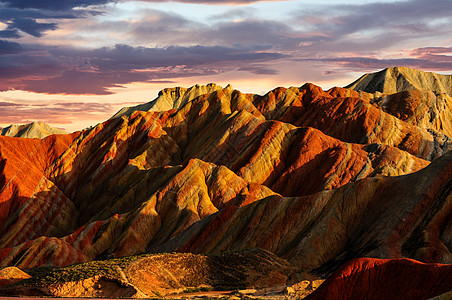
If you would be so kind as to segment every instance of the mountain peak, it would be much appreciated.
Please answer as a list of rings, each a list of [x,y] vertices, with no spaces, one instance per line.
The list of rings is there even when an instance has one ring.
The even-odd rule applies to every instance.
[[[357,80],[345,87],[347,88],[370,93],[379,92],[389,94],[410,90],[427,90],[440,93],[445,93],[452,97],[452,75],[444,75],[431,72],[426,72],[402,66],[398,66],[396,67],[390,67],[375,73],[369,73],[364,75]]]

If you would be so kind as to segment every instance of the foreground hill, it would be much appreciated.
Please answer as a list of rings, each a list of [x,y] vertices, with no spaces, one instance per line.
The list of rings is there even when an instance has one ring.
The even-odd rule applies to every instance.
[[[67,134],[67,132],[44,123],[38,122],[28,123],[30,124],[18,125],[11,125],[7,127],[1,129],[0,135],[13,137],[30,138],[43,138],[53,134]]]
[[[233,290],[250,288],[257,289],[266,287],[270,285],[281,286],[287,285],[295,280],[296,268],[284,260],[267,251],[256,249],[232,253],[213,255],[171,254],[162,254],[148,255],[81,264],[63,268],[43,268],[29,271],[33,278],[23,272],[22,278],[31,278],[11,287],[0,289],[1,295],[9,295],[66,297],[147,298],[160,297],[171,294],[177,294],[193,290]]]
[[[323,299],[345,299],[349,300],[356,299],[427,299],[444,294],[451,291],[452,281],[452,265],[430,264],[425,264],[409,259],[390,259],[386,260],[372,259],[355,259],[346,264],[339,270],[333,274],[313,293],[304,299],[306,300]]]
[[[446,127],[430,121],[411,122],[401,107],[380,105],[382,97],[408,98],[403,95],[378,95],[341,88],[325,91],[312,84],[288,88],[277,88],[262,96],[242,93],[229,86],[223,88],[212,84],[184,89],[166,89],[155,101],[145,105],[151,111],[140,111],[137,107],[126,109],[113,118],[93,128],[71,134],[54,135],[41,139],[0,137],[0,267],[15,266],[24,270],[42,266],[66,267],[71,264],[148,253],[173,251],[212,254],[261,247],[284,260],[298,273],[326,277],[351,259],[362,257],[389,259],[406,257],[425,262],[452,263],[452,141]],[[449,115],[443,114],[441,124],[445,125]],[[167,110],[153,111],[161,105]],[[410,102],[421,108],[421,102]]]

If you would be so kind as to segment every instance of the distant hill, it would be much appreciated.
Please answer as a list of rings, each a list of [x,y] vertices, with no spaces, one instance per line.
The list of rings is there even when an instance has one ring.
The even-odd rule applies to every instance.
[[[366,74],[346,87],[350,89],[372,93],[379,92],[387,94],[391,94],[403,91],[412,90],[425,90],[444,93],[452,97],[452,75],[445,75],[429,72],[425,72],[418,70],[405,67],[391,67],[375,73]]]
[[[27,138],[44,138],[50,135],[57,134],[68,134],[64,131],[41,122],[32,122],[32,123],[21,125],[16,125],[14,124],[4,128],[0,129],[1,130],[0,134],[4,136],[16,137]]]
[[[429,72],[425,72],[405,67],[395,67],[393,68],[388,68],[376,73],[366,74],[346,87],[359,92],[360,97],[368,98],[372,104],[376,105],[385,112],[390,114],[407,123],[429,130],[434,130],[442,133],[452,138],[452,103],[452,75],[443,75]]]
[[[150,102],[143,104],[131,107],[127,107],[123,108],[115,114],[112,118],[116,118],[121,116],[126,115],[130,116],[134,111],[167,111],[167,110],[180,108],[188,102],[202,95],[208,94],[224,89],[219,85],[212,83],[210,83],[206,85],[195,85],[189,88],[177,87],[171,88],[167,88],[160,91],[157,98]],[[232,87],[229,85],[225,88],[232,91]]]

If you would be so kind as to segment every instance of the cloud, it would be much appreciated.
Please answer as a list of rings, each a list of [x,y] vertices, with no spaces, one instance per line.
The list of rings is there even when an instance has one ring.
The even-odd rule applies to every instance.
[[[3,53],[11,53],[7,56],[0,56],[0,67],[4,72],[0,72],[0,90],[6,90],[17,89],[42,93],[57,94],[93,94],[102,95],[111,94],[110,88],[119,87],[129,83],[138,82],[156,83],[171,82],[171,78],[179,78],[192,76],[213,75],[236,69],[241,66],[243,70],[247,70],[255,74],[275,74],[272,70],[255,64],[260,62],[277,60],[286,56],[275,52],[256,51],[251,47],[193,46],[189,47],[173,46],[164,48],[134,47],[126,45],[119,45],[90,50],[83,50],[74,48],[40,47],[21,47],[18,43],[4,42]]]
[[[301,10],[295,14],[296,24],[306,32],[316,33],[323,38],[319,40],[312,40],[307,49],[314,51],[342,51],[346,52],[356,50],[357,46],[362,45],[361,50],[372,51],[371,45],[375,51],[381,49],[386,49],[391,46],[401,44],[406,41],[435,36],[447,38],[450,34],[449,28],[452,24],[452,4],[450,0],[432,0],[427,2],[422,0],[412,0],[408,1],[378,2],[349,5],[325,5]],[[377,38],[380,43],[371,43]]]
[[[383,69],[388,67],[403,66],[424,70],[447,71],[452,70],[452,57],[437,56],[433,55],[427,58],[422,56],[418,58],[403,58],[385,59],[366,57],[334,57],[313,59],[301,59],[298,61],[314,61],[328,63],[334,63],[340,66],[342,71],[349,70],[357,71],[370,70],[368,71]]]
[[[424,47],[415,49],[411,52],[412,55],[416,55],[435,54],[439,54],[437,53],[443,54],[447,54],[452,53],[452,47]]]
[[[113,113],[118,110],[117,104],[111,103],[74,102],[67,102],[49,101],[45,103],[37,103],[32,101],[22,100],[17,100],[13,102],[0,101],[0,124],[23,124],[38,121],[44,122],[50,124],[69,125],[78,120],[91,120],[94,118],[106,119]]]
[[[285,1],[289,1],[287,0],[140,0],[138,1],[149,2],[153,2],[157,3],[166,2],[178,2],[182,3],[199,4],[220,5],[228,4],[237,5],[247,5],[260,2],[270,2]],[[131,1],[129,0],[122,0],[125,1]]]

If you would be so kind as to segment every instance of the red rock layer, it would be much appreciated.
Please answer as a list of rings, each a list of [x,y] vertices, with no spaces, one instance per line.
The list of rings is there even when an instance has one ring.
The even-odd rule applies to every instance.
[[[452,265],[436,264],[427,264],[409,259],[382,259],[361,258],[350,261],[333,274],[318,288],[311,294],[305,298],[307,300],[322,299],[345,299],[349,300],[358,299],[392,299],[396,300],[413,299],[428,299],[446,293],[452,289]]]

